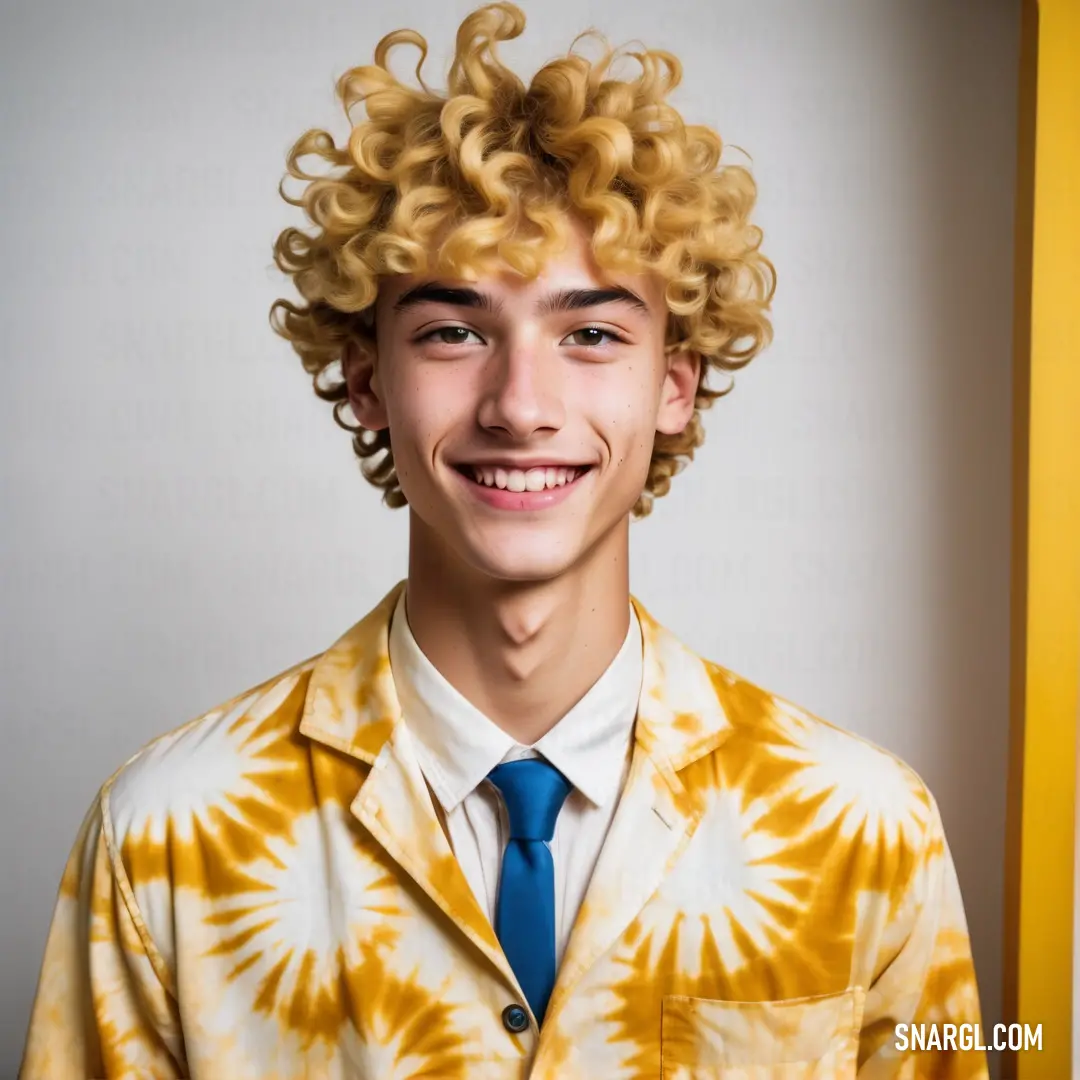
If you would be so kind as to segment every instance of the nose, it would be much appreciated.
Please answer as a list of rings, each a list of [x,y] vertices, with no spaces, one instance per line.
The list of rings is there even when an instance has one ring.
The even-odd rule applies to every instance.
[[[541,345],[534,334],[523,332],[491,355],[478,415],[479,423],[488,430],[504,432],[518,441],[526,440],[535,433],[544,429],[559,430],[565,421],[564,374],[560,365],[561,358]]]

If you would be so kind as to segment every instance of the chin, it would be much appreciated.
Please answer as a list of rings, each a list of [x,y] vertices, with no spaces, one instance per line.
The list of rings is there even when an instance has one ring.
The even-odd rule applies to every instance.
[[[586,547],[581,536],[559,537],[539,531],[525,536],[521,532],[504,537],[475,537],[472,543],[467,540],[459,556],[481,574],[496,580],[519,582],[539,582],[556,578],[573,568],[584,556]]]
[[[511,582],[539,582],[553,580],[572,568],[576,560],[566,558],[565,554],[545,553],[534,553],[518,551],[511,553],[473,553],[468,560],[475,570],[495,580]]]
[[[523,582],[549,581],[611,556],[625,546],[624,525],[629,519],[629,510],[606,525],[599,520],[578,518],[572,521],[552,522],[549,528],[524,523],[508,529],[470,529],[459,535],[455,546],[459,557],[479,572],[496,580]]]

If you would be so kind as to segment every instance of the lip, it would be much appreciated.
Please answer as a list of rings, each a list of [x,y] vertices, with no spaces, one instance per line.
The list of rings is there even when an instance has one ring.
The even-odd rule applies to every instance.
[[[491,487],[478,483],[458,468],[451,470],[459,480],[476,499],[496,509],[516,511],[531,511],[547,509],[563,502],[592,474],[594,468],[590,467],[573,481],[558,487],[536,491],[515,492],[497,487]]]
[[[453,463],[456,469],[471,467],[490,468],[501,468],[508,471],[516,469],[525,472],[537,468],[588,468],[590,464],[577,461],[559,461],[536,458],[534,459],[513,460],[505,459],[477,460],[464,461]]]

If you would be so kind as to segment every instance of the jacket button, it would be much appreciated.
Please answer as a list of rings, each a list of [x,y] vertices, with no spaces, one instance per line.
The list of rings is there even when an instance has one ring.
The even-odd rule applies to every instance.
[[[512,1033],[519,1033],[527,1029],[529,1025],[529,1018],[527,1012],[519,1005],[513,1004],[506,1007],[502,1013],[502,1021],[505,1028]]]

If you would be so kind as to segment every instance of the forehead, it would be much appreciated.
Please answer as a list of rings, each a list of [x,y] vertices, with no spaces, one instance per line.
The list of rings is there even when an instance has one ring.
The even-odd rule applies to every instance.
[[[391,305],[420,282],[436,279],[442,284],[467,286],[482,291],[503,302],[513,304],[532,304],[535,300],[560,290],[609,288],[615,286],[625,287],[643,299],[654,314],[666,310],[663,301],[664,283],[657,275],[609,271],[599,265],[593,257],[589,243],[589,234],[582,224],[574,223],[565,233],[565,247],[547,260],[538,276],[528,280],[509,270],[506,274],[488,274],[466,278],[442,275],[424,274],[393,275],[380,282],[379,296],[380,306]]]

